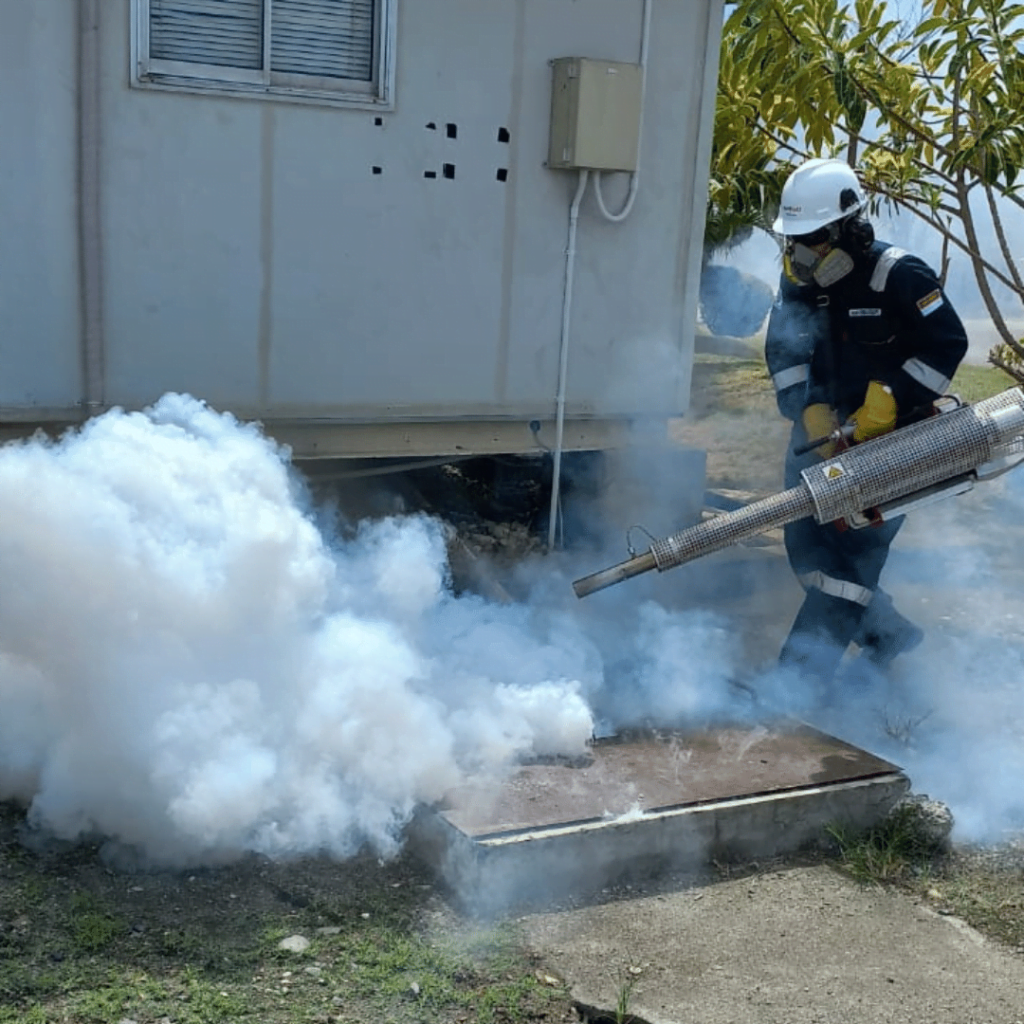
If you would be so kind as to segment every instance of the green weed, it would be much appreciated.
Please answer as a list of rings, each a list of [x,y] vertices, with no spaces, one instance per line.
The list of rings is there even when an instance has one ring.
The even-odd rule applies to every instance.
[[[163,931],[158,938],[157,947],[164,956],[179,958],[185,962],[198,957],[203,951],[205,944],[203,938],[193,930],[186,928],[177,928]]]
[[[39,1006],[32,1007],[25,1009],[0,1006],[0,1024],[50,1024],[50,1017],[46,1010]]]
[[[897,807],[882,823],[864,832],[853,832],[839,825],[831,825],[826,830],[838,847],[842,865],[856,879],[866,882],[895,882],[903,880],[914,874],[919,875],[932,864],[936,853],[935,847],[925,839],[916,823],[917,814],[914,807]]]
[[[100,903],[89,893],[77,892],[71,896],[70,907],[72,937],[77,948],[87,952],[96,952],[107,946],[126,932],[127,926],[122,918],[104,909]]]
[[[0,1006],[22,1000],[44,998],[59,991],[61,987],[60,978],[56,972],[17,962],[0,963]]]
[[[636,978],[628,974],[620,984],[618,991],[615,1012],[616,1024],[629,1024],[632,1018],[630,1008],[633,990]]]

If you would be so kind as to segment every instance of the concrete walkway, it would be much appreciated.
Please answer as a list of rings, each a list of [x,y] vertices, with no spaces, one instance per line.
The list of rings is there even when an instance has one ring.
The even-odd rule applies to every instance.
[[[941,913],[903,893],[859,884],[826,865],[792,867],[673,892],[664,890],[584,908],[531,915],[521,920],[534,947],[567,982],[575,999],[613,1014],[625,994],[629,1012],[654,1024],[925,1024],[1024,1024],[1024,956],[996,946],[959,920]]]

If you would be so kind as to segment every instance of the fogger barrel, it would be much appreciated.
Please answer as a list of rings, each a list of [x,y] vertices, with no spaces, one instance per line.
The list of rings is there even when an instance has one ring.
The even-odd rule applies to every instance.
[[[700,523],[653,543],[647,552],[573,583],[574,592],[581,598],[652,569],[662,572],[741,542],[762,533],[811,516],[820,524],[860,515],[865,511],[925,497],[945,485],[976,478],[979,468],[1024,454],[1024,390],[1016,387],[970,406],[966,405],[932,417],[857,446],[802,471],[798,486]]]

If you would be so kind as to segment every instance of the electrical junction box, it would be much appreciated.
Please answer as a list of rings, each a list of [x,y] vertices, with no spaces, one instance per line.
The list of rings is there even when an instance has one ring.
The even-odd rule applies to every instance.
[[[582,169],[633,172],[637,167],[642,101],[642,70],[639,64],[620,63],[579,57],[554,59],[548,166],[555,169]]]

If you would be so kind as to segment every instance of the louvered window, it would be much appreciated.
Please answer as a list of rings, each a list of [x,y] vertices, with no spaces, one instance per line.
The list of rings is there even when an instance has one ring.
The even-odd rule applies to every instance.
[[[294,99],[379,106],[391,104],[393,37],[396,0],[133,0],[133,85],[267,96],[276,94]]]

